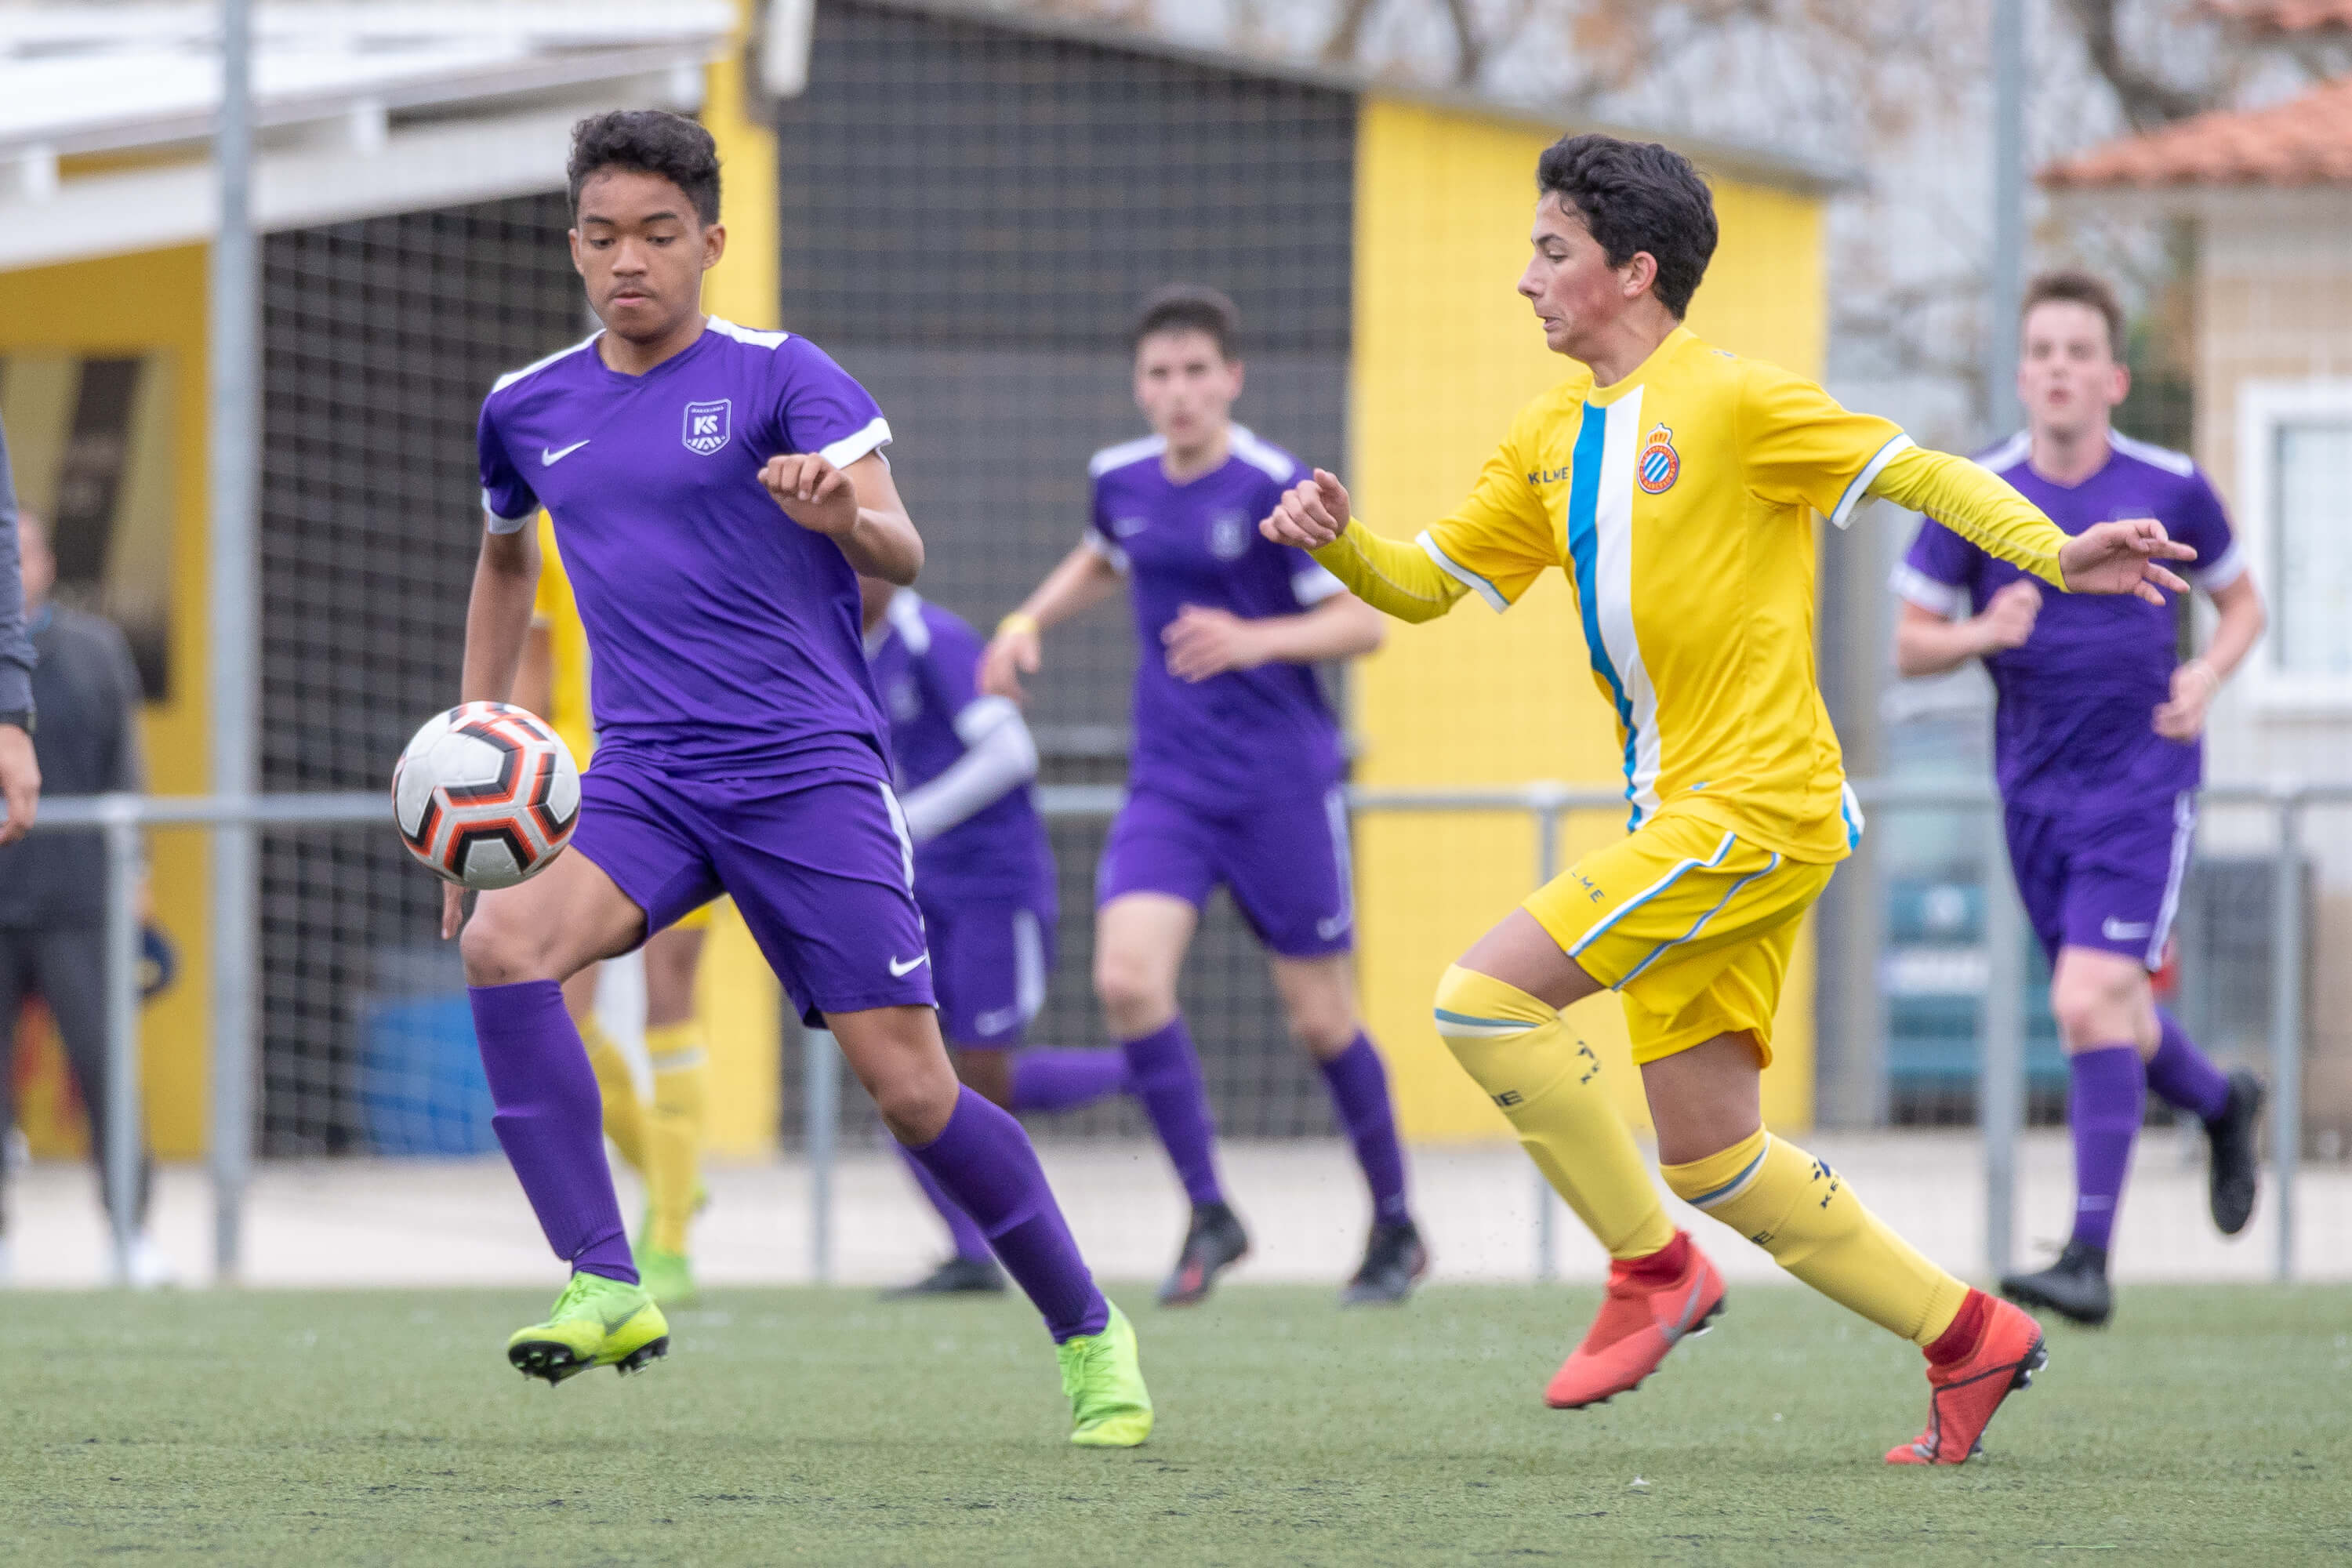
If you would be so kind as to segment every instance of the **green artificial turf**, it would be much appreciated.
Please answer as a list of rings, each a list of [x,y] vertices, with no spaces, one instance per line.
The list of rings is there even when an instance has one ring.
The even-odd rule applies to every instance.
[[[1538,1391],[1596,1300],[1591,1289],[1433,1288],[1403,1310],[1339,1313],[1325,1289],[1236,1287],[1188,1314],[1154,1311],[1140,1287],[1128,1289],[1160,1411],[1159,1435],[1139,1452],[1070,1449],[1051,1350],[1017,1300],[886,1305],[850,1291],[723,1290],[676,1318],[674,1354],[638,1378],[596,1372],[552,1391],[506,1369],[501,1344],[546,1299],[493,1291],[8,1297],[0,1362],[0,1561],[34,1565],[107,1562],[606,1563],[1189,1563],[2056,1562],[2110,1550],[2136,1561],[2280,1562],[2352,1559],[2352,1290],[2132,1287],[2110,1331],[2053,1331],[2051,1366],[1992,1427],[1988,1458],[1955,1471],[1888,1470],[1880,1455],[1922,1425],[1926,1393],[1916,1352],[1797,1289],[1736,1288],[1717,1331],[1682,1348],[1645,1388],[1594,1413],[1549,1413]]]

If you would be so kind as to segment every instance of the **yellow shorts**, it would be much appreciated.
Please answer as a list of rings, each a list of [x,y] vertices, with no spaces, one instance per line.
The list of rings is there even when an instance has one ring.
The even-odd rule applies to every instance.
[[[1654,818],[1625,839],[1582,857],[1572,868],[1533,894],[1523,906],[1590,976],[1621,994],[1636,1063],[1656,1060],[1724,1034],[1748,1033],[1764,1065],[1770,1062],[1773,1019],[1801,917],[1826,887],[1834,866],[1790,859],[1712,824],[1672,815]]]

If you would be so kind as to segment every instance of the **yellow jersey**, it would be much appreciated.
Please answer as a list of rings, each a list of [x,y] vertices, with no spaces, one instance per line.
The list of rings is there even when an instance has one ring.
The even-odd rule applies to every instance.
[[[588,767],[595,742],[590,701],[591,654],[567,574],[562,563],[551,518],[542,510],[538,523],[541,564],[534,602],[533,623],[549,633],[551,667],[549,711],[541,716],[569,746],[579,767]]]
[[[1678,327],[1633,374],[1600,389],[1585,366],[1521,411],[1463,505],[1417,540],[1435,565],[1499,612],[1517,601],[1548,567],[1570,577],[1595,682],[1618,718],[1633,827],[1664,811],[1686,814],[1799,860],[1843,858],[1862,827],[1815,676],[1815,512],[1843,526],[1882,469],[1912,444],[1892,422],[1844,410],[1815,384],[1775,366],[1727,354]]]

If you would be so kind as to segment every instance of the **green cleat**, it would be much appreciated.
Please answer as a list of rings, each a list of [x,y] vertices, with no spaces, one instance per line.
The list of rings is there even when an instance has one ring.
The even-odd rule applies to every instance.
[[[1115,1447],[1138,1447],[1146,1441],[1153,1427],[1153,1406],[1140,1372],[1137,1338],[1129,1321],[1113,1304],[1104,1331],[1096,1335],[1074,1337],[1057,1346],[1064,1390],[1071,1402],[1074,1424],[1069,1441],[1079,1446]]]
[[[645,1289],[593,1274],[575,1272],[554,1305],[548,1321],[518,1331],[508,1342],[508,1359],[519,1371],[553,1384],[597,1366],[611,1365],[623,1373],[639,1370],[667,1353],[669,1340],[664,1314]]]
[[[699,1294],[688,1256],[640,1247],[635,1253],[643,1289],[660,1306],[683,1305],[691,1301]]]

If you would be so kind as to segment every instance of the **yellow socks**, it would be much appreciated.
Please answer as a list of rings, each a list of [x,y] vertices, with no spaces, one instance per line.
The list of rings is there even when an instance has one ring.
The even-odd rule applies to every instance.
[[[1662,1166],[1668,1186],[1684,1199],[1749,1237],[1792,1275],[1850,1310],[1924,1347],[1949,1327],[1966,1299],[1969,1287],[1929,1261],[1873,1215],[1830,1168],[1798,1147],[1759,1130],[1748,1140],[1698,1162]]]
[[[641,1172],[646,1168],[646,1149],[643,1109],[630,1066],[623,1052],[593,1016],[580,1021],[578,1027],[602,1096],[604,1131],[631,1167]]]
[[[1528,1152],[1566,1202],[1614,1258],[1642,1258],[1668,1245],[1675,1234],[1630,1131],[1601,1087],[1597,1057],[1571,1032],[1559,1012],[1514,985],[1453,965],[1440,982],[1435,1002],[1436,1027],[1459,1062],[1506,1114]]]
[[[707,1055],[699,1022],[692,1021],[647,1028],[646,1038],[653,1073],[653,1098],[646,1130],[646,1162],[643,1166],[648,1191],[649,1222],[645,1242],[654,1249],[679,1255],[687,1251],[688,1227],[700,1197],[698,1162],[705,1121]]]

